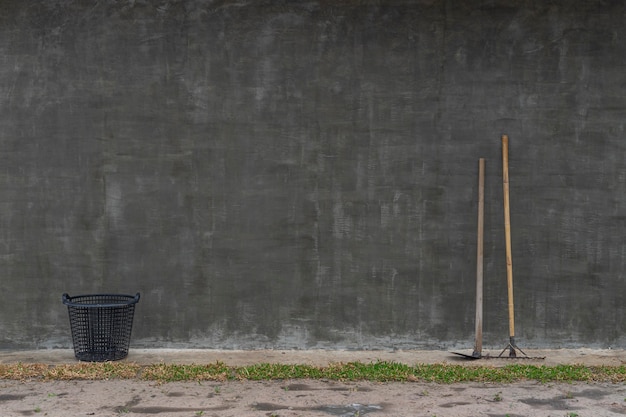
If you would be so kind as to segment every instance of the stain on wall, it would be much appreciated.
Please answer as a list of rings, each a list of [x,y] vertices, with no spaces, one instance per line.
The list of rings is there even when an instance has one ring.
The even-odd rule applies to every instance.
[[[510,135],[511,214],[517,338],[521,347],[612,346],[625,343],[626,242],[623,235],[626,218],[626,75],[625,8],[618,2],[469,1],[310,1],[124,1],[87,3],[73,0],[11,1],[0,4],[0,349],[71,347],[67,315],[61,293],[141,292],[133,333],[133,347],[272,348],[434,348],[470,346],[473,333],[478,158],[487,158],[485,222],[485,345],[499,347],[508,340],[501,174],[500,134]]]

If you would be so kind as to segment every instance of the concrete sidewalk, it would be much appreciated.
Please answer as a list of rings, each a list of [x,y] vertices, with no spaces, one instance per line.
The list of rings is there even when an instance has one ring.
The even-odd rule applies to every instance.
[[[131,349],[125,361],[144,365],[158,363],[185,364],[202,364],[220,362],[230,366],[242,366],[261,363],[305,364],[317,366],[323,366],[333,363],[360,362],[366,363],[384,361],[412,364],[422,363],[427,364],[440,363],[487,366],[503,366],[513,363],[519,363],[552,366],[562,364],[580,364],[590,366],[618,366],[626,364],[626,350],[607,349],[603,350],[582,348],[576,349],[524,350],[531,357],[545,357],[545,359],[518,359],[497,358],[501,351],[483,351],[483,355],[491,357],[478,360],[468,360],[447,351],[434,350],[384,351],[309,350],[255,350],[165,349]],[[46,350],[12,351],[0,351],[0,364],[22,363],[67,364],[77,363],[73,351],[68,349],[50,349]],[[471,351],[460,350],[469,355]]]

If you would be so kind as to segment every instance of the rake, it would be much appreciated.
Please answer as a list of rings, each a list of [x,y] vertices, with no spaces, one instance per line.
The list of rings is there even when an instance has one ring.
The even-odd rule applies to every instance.
[[[502,144],[503,178],[504,212],[505,240],[506,256],[507,278],[508,302],[509,328],[509,342],[501,352],[497,358],[502,358],[505,351],[509,350],[508,358],[517,358],[517,350],[523,355],[521,358],[528,359],[546,359],[543,357],[531,358],[520,348],[516,345],[515,338],[514,311],[513,282],[512,259],[511,237],[510,214],[509,189],[508,154],[508,136],[503,134],[501,138]]]

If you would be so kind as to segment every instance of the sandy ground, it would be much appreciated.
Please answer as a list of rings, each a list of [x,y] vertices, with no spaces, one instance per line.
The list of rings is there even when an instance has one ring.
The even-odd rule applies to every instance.
[[[0,416],[146,416],[235,416],[239,417],[356,416],[466,417],[477,416],[597,417],[626,415],[626,385],[605,383],[575,384],[525,382],[512,384],[465,383],[461,384],[344,382],[309,380],[299,380],[252,382],[248,381],[167,383],[163,384],[136,380],[27,382],[0,380]],[[444,363],[496,366],[512,362],[508,360],[484,359],[466,362],[447,352],[393,352],[257,351],[253,352],[148,350],[131,352],[127,360],[139,363],[211,363],[215,358],[229,365],[244,365],[250,363],[305,363],[322,365],[334,362],[390,360],[407,363]],[[626,363],[626,353],[622,351],[565,350],[534,352],[532,354],[546,353],[546,359],[536,362],[548,365],[559,363],[581,363],[589,365],[620,365]],[[0,352],[0,362],[75,363],[70,351],[33,351],[29,352]],[[526,360],[521,363],[536,363]]]
[[[148,415],[171,416],[266,416],[285,417],[308,416],[409,416],[413,417],[516,416],[596,416],[594,417],[626,415],[626,389],[625,385],[599,384],[542,384],[531,382],[502,385],[486,384],[371,383],[367,382],[350,383],[304,380],[273,382],[178,383],[157,384],[148,382],[123,380],[119,381],[20,382],[14,381],[0,381],[1,390],[0,401],[2,416],[131,416]]]

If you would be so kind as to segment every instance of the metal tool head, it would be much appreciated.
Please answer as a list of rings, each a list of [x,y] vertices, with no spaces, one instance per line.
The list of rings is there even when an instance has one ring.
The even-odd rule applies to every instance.
[[[481,359],[482,357],[481,353],[476,351],[475,351],[471,354],[467,354],[459,352],[450,352],[456,355],[458,355],[466,359],[471,360]]]

